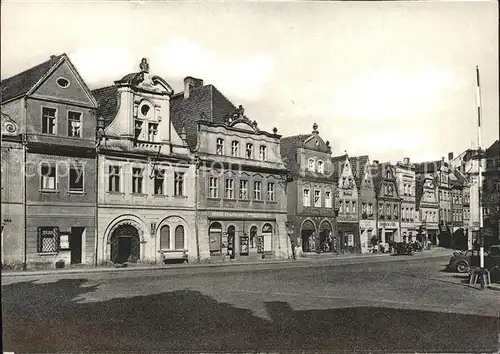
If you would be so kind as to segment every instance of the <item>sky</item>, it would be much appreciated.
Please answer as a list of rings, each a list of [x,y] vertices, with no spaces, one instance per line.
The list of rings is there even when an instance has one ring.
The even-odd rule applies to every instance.
[[[316,121],[321,138],[329,141],[334,155],[369,155],[371,160],[398,161],[406,157],[415,162],[441,158],[451,152],[457,154],[477,145],[476,64],[480,67],[482,107],[482,146],[487,147],[499,137],[498,5],[496,1],[344,2],[242,2],[26,2],[1,1],[1,78],[6,78],[46,60],[53,54],[67,53],[91,89],[109,85],[126,74],[139,71],[140,58],[148,58],[151,73],[162,77],[178,92],[183,91],[183,77],[193,76],[215,86],[236,105],[243,104],[247,117],[258,122],[260,129],[271,131],[275,126],[283,136],[310,133]]]

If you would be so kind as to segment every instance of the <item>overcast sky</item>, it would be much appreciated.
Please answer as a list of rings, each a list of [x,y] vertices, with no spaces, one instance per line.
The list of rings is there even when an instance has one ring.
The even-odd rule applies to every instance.
[[[183,90],[182,79],[188,75],[202,78],[206,84],[213,84],[237,105],[243,104],[249,117],[258,122],[261,129],[270,130],[276,125],[280,134],[288,135],[311,132],[313,123],[317,121],[321,137],[330,141],[335,156],[347,151],[350,155],[369,154],[371,159],[397,161],[408,155],[414,162],[440,158],[451,151],[459,153],[477,143],[476,125],[475,66],[480,67],[483,108],[483,146],[489,146],[499,135],[498,9],[497,1],[451,2],[246,2],[182,3],[178,2],[138,3],[118,2],[54,3],[2,2],[1,21],[1,77],[6,78],[48,59],[51,54],[67,53],[91,89],[108,85],[130,72],[136,72],[141,58],[148,57],[152,74],[163,76],[177,92]]]

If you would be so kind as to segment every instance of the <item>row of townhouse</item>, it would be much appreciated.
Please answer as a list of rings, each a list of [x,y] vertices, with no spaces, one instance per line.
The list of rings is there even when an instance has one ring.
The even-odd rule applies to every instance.
[[[19,74],[2,81],[1,113],[2,121],[2,187],[1,202],[2,238],[2,262],[26,266],[51,265],[61,260],[68,264],[97,264],[131,262],[159,263],[166,259],[186,259],[192,262],[212,262],[238,258],[250,260],[270,257],[289,259],[293,253],[322,252],[367,252],[374,243],[390,241],[410,241],[426,236],[436,243],[439,235],[452,227],[460,228],[469,211],[468,184],[464,174],[443,161],[411,165],[408,158],[396,164],[371,162],[368,156],[332,156],[331,143],[322,139],[315,123],[311,133],[282,137],[275,128],[270,132],[259,129],[257,122],[248,118],[242,106],[237,107],[212,85],[205,85],[201,79],[185,77],[183,92],[175,93],[163,78],[151,74],[147,60],[142,59],[138,72],[128,74],[107,86],[90,90],[67,56],[62,54]]]

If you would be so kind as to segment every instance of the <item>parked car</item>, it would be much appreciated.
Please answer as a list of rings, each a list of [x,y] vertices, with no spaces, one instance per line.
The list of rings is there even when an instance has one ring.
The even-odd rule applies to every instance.
[[[475,249],[473,250],[461,251],[454,252],[452,257],[451,257],[447,268],[452,271],[455,271],[460,273],[464,273],[468,272],[470,267],[479,267],[480,264],[479,259],[479,250]],[[493,245],[484,249],[484,267],[490,270],[496,269],[500,268],[500,245]]]

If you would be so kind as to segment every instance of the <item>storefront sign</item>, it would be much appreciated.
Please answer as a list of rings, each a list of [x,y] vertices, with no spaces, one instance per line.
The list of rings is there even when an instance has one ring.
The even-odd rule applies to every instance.
[[[375,221],[365,220],[360,220],[359,222],[359,226],[364,229],[375,228]]]
[[[353,234],[349,234],[347,235],[348,237],[348,246],[354,246],[354,238]]]
[[[340,221],[357,221],[357,215],[344,215],[340,214],[337,220]]]
[[[268,213],[264,214],[264,213],[255,213],[233,212],[221,212],[215,211],[217,212],[213,212],[209,213],[208,217],[212,219],[217,219],[215,218],[222,219],[257,219],[276,220],[273,216]]]
[[[397,228],[397,223],[393,221],[379,221],[379,228]]]

